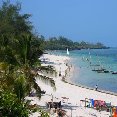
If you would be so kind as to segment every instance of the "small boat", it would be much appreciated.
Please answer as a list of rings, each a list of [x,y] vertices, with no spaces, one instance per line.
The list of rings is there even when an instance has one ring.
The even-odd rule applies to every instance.
[[[94,64],[96,65],[89,65],[92,66],[101,66],[98,64]]]
[[[113,71],[112,74],[117,74],[117,71]]]
[[[94,69],[91,71],[95,71],[99,72],[103,71],[103,73],[105,69],[103,68],[99,69]]]
[[[104,70],[104,73],[109,73],[109,71],[108,70]]]

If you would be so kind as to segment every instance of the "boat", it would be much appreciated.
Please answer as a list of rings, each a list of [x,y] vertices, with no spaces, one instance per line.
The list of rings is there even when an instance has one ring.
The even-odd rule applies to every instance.
[[[101,70],[97,71],[97,73],[109,73],[109,71],[107,70]]]
[[[109,73],[111,71],[105,70],[104,69],[104,73]]]
[[[103,71],[107,69],[102,68],[97,68],[99,69],[94,69],[91,71]]]
[[[112,74],[117,74],[117,71],[113,71]]]
[[[93,65],[89,65],[92,66],[101,66],[99,64],[95,64]]]
[[[67,55],[69,55],[69,52],[67,47]]]

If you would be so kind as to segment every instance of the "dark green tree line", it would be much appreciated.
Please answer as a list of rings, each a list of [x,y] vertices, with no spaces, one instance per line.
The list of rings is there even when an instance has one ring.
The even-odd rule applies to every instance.
[[[103,45],[104,44],[98,42],[98,43],[95,44],[86,42],[84,41],[78,42],[74,42],[71,40],[61,36],[60,37],[56,38],[58,37],[53,37],[48,39],[48,40],[45,41],[46,45],[45,43],[45,49],[48,50],[66,50],[66,48],[69,48],[70,50],[85,49],[89,49],[87,48],[92,49],[103,49],[107,48],[107,47]]]

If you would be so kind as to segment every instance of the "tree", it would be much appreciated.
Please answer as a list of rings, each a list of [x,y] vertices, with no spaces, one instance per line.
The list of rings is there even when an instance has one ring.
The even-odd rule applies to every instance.
[[[25,34],[16,39],[13,38],[15,37],[11,37],[10,39],[7,37],[3,37],[3,39],[1,42],[1,53],[3,53],[0,59],[2,63],[1,65],[1,68],[3,72],[1,73],[3,77],[0,79],[3,79],[5,82],[4,88],[5,90],[8,86],[12,88],[10,90],[14,92],[17,96],[20,101],[24,99],[25,96],[29,95],[30,92],[33,87],[37,92],[39,99],[41,96],[41,89],[36,82],[37,72],[36,68],[38,67],[39,69],[44,70],[48,70],[52,71],[52,68],[50,67],[42,67],[38,58],[43,54],[43,52],[40,48],[40,42],[34,37],[28,34]],[[38,75],[38,77],[42,77],[39,79],[44,80],[45,80],[51,84],[51,86],[55,87],[55,84],[53,80],[47,77]],[[6,67],[2,67],[3,66],[5,66],[6,64]],[[2,81],[1,84],[2,86]],[[12,40],[14,41],[11,41]],[[3,48],[5,49],[2,49]],[[10,79],[12,80],[9,80]]]
[[[27,107],[25,110],[25,102],[24,104],[25,97],[29,95],[33,87],[36,91],[39,98],[41,97],[41,89],[37,83],[36,82],[36,78],[38,77],[45,82],[49,82],[51,86],[55,88],[55,81],[50,78],[46,76],[39,75],[37,74],[37,70],[45,70],[54,71],[52,67],[48,66],[49,67],[45,67],[41,66],[41,64],[39,60],[39,58],[43,53],[43,47],[44,39],[42,36],[40,37],[37,36],[32,33],[32,25],[28,20],[30,16],[30,15],[27,14],[21,15],[20,12],[21,7],[19,3],[15,5],[11,4],[7,1],[8,2],[3,2],[3,4],[1,8],[0,9],[0,56],[0,114],[3,116],[17,116],[18,113],[25,117],[29,114],[28,113]],[[8,106],[4,105],[8,103]]]
[[[30,33],[30,35],[33,27],[30,21],[29,20],[29,19],[31,15],[29,14],[20,14],[21,6],[21,4],[19,3],[15,4],[17,5],[10,4],[10,1],[6,1],[8,2],[3,2],[3,4],[1,8],[0,9],[0,35],[3,34],[8,34],[19,35],[23,33]]]
[[[30,112],[29,110],[30,110],[28,106],[28,102],[23,103],[25,102],[19,102],[19,101],[16,96],[16,95],[8,91],[3,91],[5,92],[0,91],[0,116],[3,117],[19,117],[17,116],[24,117],[28,117],[28,116]]]
[[[107,48],[109,48],[100,43],[97,43],[95,44],[83,41],[79,42],[73,42],[73,41],[62,36],[61,36],[57,38],[55,37],[49,38],[49,40],[45,40],[45,49],[48,50],[48,49],[51,50],[66,50],[66,48],[69,48],[69,50],[86,49],[90,48],[91,49],[98,49],[105,48],[103,49]]]

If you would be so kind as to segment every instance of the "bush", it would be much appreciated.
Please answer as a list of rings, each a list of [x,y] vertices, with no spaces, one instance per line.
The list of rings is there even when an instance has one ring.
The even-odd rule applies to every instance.
[[[29,113],[30,112],[28,108],[28,104],[20,101],[17,99],[16,95],[9,92],[6,92],[0,91],[0,116],[5,117],[28,117]]]

